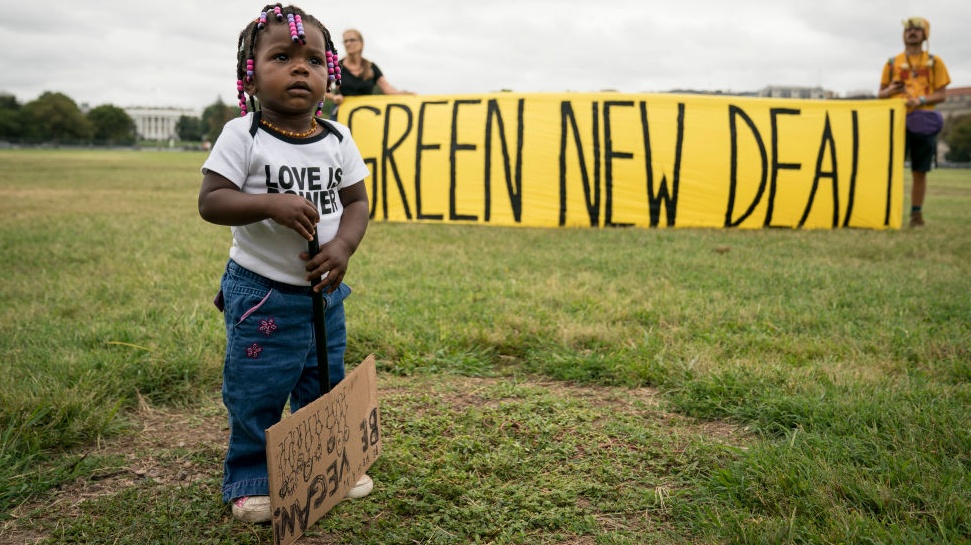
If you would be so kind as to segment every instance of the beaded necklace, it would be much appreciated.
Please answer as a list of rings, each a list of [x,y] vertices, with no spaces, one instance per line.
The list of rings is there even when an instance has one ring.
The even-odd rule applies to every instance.
[[[311,118],[310,128],[306,131],[300,132],[289,131],[280,128],[267,121],[264,117],[260,119],[260,124],[268,128],[285,136],[293,138],[306,138],[312,135],[317,130],[317,123],[315,118]]]
[[[923,51],[917,55],[917,61],[912,63],[910,55],[905,53],[907,63],[911,66],[909,66],[912,77],[917,78],[919,71],[919,65],[921,60],[923,56]]]

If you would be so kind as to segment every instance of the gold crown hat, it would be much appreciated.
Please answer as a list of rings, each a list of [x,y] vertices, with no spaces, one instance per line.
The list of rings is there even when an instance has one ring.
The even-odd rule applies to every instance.
[[[922,17],[913,16],[902,21],[905,31],[909,28],[922,28],[924,35],[923,45],[928,53],[930,48],[929,44],[930,24],[928,20]],[[933,56],[929,56],[926,66],[930,67],[934,64]]]
[[[920,17],[911,17],[902,21],[905,30],[913,27],[917,28],[921,28],[924,32],[925,41],[929,39],[930,29],[930,24],[928,20],[924,18]]]

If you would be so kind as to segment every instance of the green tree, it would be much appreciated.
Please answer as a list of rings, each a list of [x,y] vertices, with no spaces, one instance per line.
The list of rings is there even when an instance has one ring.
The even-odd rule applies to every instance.
[[[186,116],[181,116],[176,125],[176,132],[181,140],[186,141],[201,141],[206,131],[201,118],[196,117]]]
[[[943,138],[949,149],[945,156],[948,161],[959,162],[971,162],[971,114],[966,114],[949,119],[944,133]]]
[[[90,121],[83,115],[75,102],[63,93],[45,92],[40,97],[24,106],[25,136],[48,142],[76,142],[89,140],[93,134],[93,127]]]
[[[211,142],[215,142],[222,130],[225,123],[239,115],[240,111],[238,107],[231,107],[226,105],[221,98],[217,98],[216,102],[206,107],[202,114],[202,121],[205,132],[205,139]]]
[[[8,94],[0,94],[0,139],[19,139],[23,133],[22,118],[22,107],[18,102],[15,96]]]
[[[110,105],[101,105],[88,112],[87,117],[93,127],[93,135],[96,142],[110,144],[122,144],[126,145],[135,143],[135,123],[123,109]]]

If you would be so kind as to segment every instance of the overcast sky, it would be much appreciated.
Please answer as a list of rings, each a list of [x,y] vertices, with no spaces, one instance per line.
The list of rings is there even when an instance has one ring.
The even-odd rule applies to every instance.
[[[379,66],[394,86],[421,94],[483,93],[507,89],[519,92],[597,91],[665,92],[677,89],[754,91],[769,85],[819,86],[842,95],[858,91],[876,92],[883,62],[903,49],[901,20],[917,14],[931,21],[930,50],[946,62],[954,87],[971,86],[971,2],[964,0],[797,0],[793,1],[723,0],[599,0],[349,0],[342,2],[303,1],[296,4],[321,19],[337,36],[347,28],[358,28],[365,37],[364,55]],[[46,91],[62,92],[80,104],[183,107],[199,110],[219,99],[235,105],[235,49],[239,32],[264,4],[234,0],[91,0],[39,0],[8,6],[0,20],[0,90],[28,103]]]

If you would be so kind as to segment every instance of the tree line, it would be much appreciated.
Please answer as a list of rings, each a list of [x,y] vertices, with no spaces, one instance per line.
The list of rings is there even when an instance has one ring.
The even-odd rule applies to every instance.
[[[73,99],[60,92],[45,92],[35,100],[21,105],[14,95],[0,93],[0,141],[34,144],[54,143],[59,144],[131,145],[137,143],[136,124],[123,109],[110,104],[100,105],[84,113]],[[239,107],[226,104],[218,97],[215,102],[205,108],[200,117],[183,116],[177,121],[176,132],[182,142],[214,142],[220,133],[224,124],[239,115]],[[947,120],[941,138],[949,147],[945,160],[961,163],[971,162],[971,115],[960,115]]]
[[[14,95],[0,93],[0,141],[31,144],[135,145],[138,138],[134,121],[123,109],[110,104],[100,105],[84,112],[73,99],[62,93],[49,91],[44,93],[35,100],[21,104]],[[177,121],[176,132],[180,140],[186,142],[215,141],[227,121],[239,115],[239,108],[227,105],[218,99],[204,109],[200,117],[183,116]]]
[[[948,145],[949,149],[945,155],[946,160],[958,163],[966,163],[971,162],[971,114],[965,114],[949,118],[946,123],[943,130],[941,136],[944,142]]]

